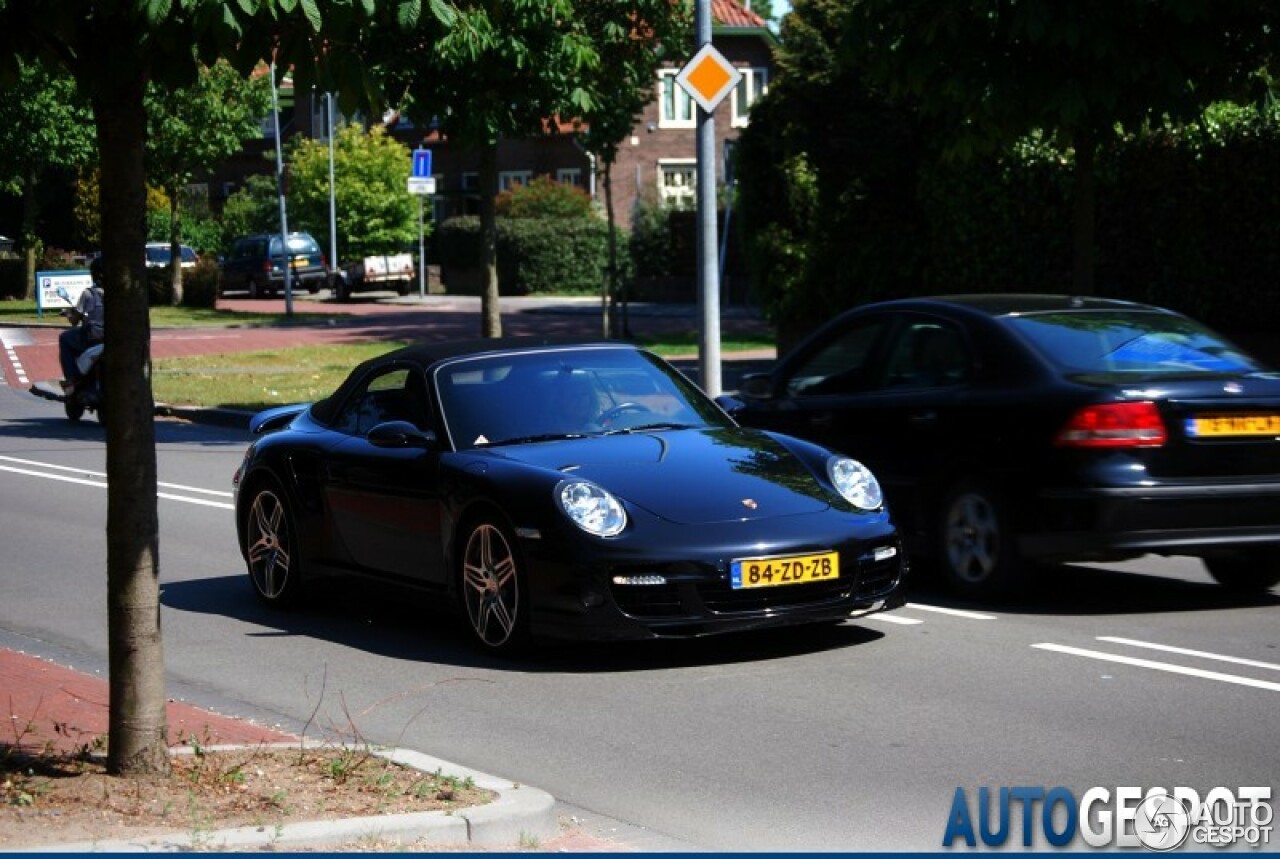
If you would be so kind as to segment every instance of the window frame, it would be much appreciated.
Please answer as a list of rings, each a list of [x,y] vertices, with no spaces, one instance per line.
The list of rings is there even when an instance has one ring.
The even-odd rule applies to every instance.
[[[679,207],[695,204],[697,191],[697,159],[679,158],[658,159],[656,174],[657,191],[660,200],[665,206],[674,204]],[[688,192],[677,195],[668,193],[668,185],[665,180],[668,173],[668,168],[682,168],[680,172],[685,172],[684,168],[688,168],[688,173],[691,179],[688,185]]]
[[[659,129],[692,129],[696,127],[697,105],[693,99],[678,83],[676,79],[680,70],[676,68],[659,69],[658,94]],[[687,107],[687,118],[678,115],[685,111],[676,109]],[[667,92],[672,92],[671,104],[668,105]],[[669,106],[671,107],[670,116],[668,110]]]
[[[742,74],[742,78],[735,88],[731,98],[732,112],[731,123],[733,127],[744,127],[749,125],[751,108],[757,100],[768,92],[769,76],[769,68],[761,66],[739,67],[738,71]],[[744,92],[746,103],[740,107],[740,101]]]

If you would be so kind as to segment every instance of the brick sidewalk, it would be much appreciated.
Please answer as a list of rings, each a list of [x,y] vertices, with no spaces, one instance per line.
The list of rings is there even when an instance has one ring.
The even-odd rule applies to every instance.
[[[0,648],[0,687],[5,693],[0,705],[7,708],[6,718],[11,724],[0,737],[4,743],[17,742],[28,750],[37,751],[49,745],[59,751],[73,752],[104,737],[108,730],[108,685],[105,679],[9,649]],[[260,743],[298,742],[296,735],[238,718],[222,715],[171,699],[167,708],[170,745],[180,745],[185,737],[196,737],[204,744],[256,745]]]

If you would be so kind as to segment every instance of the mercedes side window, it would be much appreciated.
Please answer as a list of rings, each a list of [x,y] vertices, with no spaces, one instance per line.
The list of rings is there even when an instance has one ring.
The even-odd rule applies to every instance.
[[[963,383],[969,379],[971,357],[963,336],[955,326],[940,320],[920,319],[904,325],[889,351],[882,383],[885,388],[895,390],[946,387]]]
[[[787,395],[800,397],[851,393],[866,390],[871,386],[871,361],[875,346],[882,336],[889,321],[884,316],[856,321],[831,335],[796,366],[784,385]]]

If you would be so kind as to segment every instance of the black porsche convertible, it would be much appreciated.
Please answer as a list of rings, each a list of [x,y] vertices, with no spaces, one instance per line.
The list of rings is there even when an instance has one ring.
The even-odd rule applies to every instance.
[[[253,417],[254,440],[235,476],[237,533],[254,591],[267,604],[289,605],[319,576],[368,576],[434,593],[462,609],[478,642],[492,650],[513,650],[536,638],[632,639],[692,636],[781,625],[832,622],[900,605],[906,561],[877,479],[857,460],[782,434],[742,428],[664,360],[629,344],[493,340],[413,345],[358,365],[333,395],[314,404],[280,407]]]

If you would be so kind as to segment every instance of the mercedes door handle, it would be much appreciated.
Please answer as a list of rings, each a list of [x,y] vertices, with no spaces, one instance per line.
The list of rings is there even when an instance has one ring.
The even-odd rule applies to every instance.
[[[910,424],[915,427],[934,426],[938,421],[938,413],[932,409],[918,412],[912,414],[909,419]]]
[[[810,427],[821,429],[828,429],[833,426],[834,420],[832,413],[827,412],[811,415],[808,421]]]

